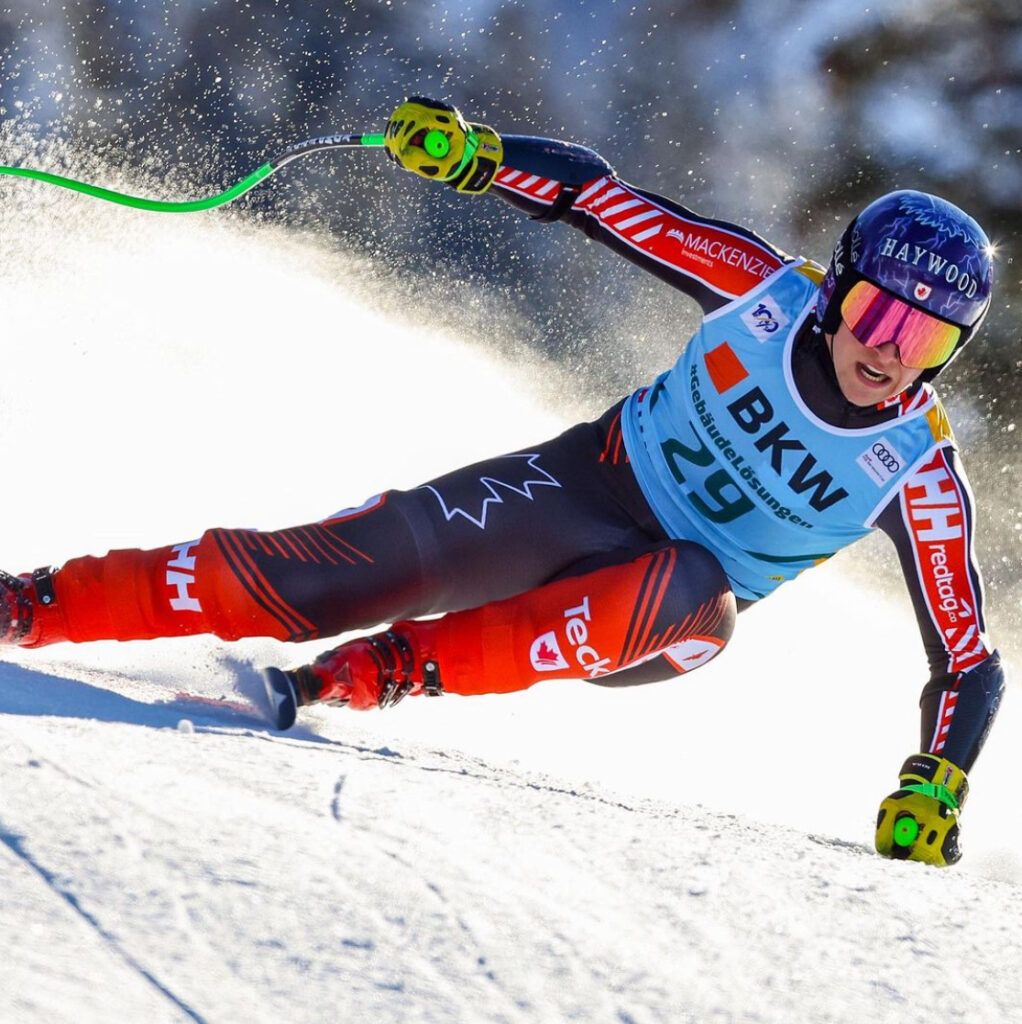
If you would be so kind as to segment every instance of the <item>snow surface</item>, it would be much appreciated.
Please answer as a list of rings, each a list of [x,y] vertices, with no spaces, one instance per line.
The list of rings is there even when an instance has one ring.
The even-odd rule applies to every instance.
[[[741,618],[732,648],[689,679],[625,691],[554,682],[511,696],[408,702],[385,714],[313,709],[286,735],[262,724],[254,665],[303,661],[322,646],[196,639],[10,652],[0,667],[0,1022],[43,1024],[123,1021],[666,1022],[1019,1022],[1022,854],[1013,757],[1022,735],[1013,688],[973,779],[961,865],[949,872],[881,860],[871,852],[873,814],[917,740],[917,695],[926,671],[905,596],[865,591],[847,580],[840,557]],[[429,287],[412,294],[317,241],[219,214],[162,219],[20,182],[0,185],[0,287],[5,363],[0,383],[0,428],[8,470],[0,564],[16,572],[106,548],[185,541],[212,525],[284,526],[325,516],[388,486],[410,486],[467,460],[547,437],[579,413],[567,403],[551,411],[534,397],[557,376],[553,368],[504,365],[436,323]],[[1018,638],[999,641],[1013,661]]]

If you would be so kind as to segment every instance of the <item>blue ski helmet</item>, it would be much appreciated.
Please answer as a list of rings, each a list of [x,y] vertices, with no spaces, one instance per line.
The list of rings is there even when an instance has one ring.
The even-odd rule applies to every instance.
[[[835,249],[817,301],[816,317],[826,334],[836,333],[841,322],[841,302],[859,280],[866,280],[923,312],[960,327],[961,335],[955,349],[942,365],[923,371],[922,380],[931,380],[954,358],[980,326],[990,304],[993,273],[992,248],[981,226],[970,216],[947,200],[912,189],[888,193],[871,203],[849,224]]]

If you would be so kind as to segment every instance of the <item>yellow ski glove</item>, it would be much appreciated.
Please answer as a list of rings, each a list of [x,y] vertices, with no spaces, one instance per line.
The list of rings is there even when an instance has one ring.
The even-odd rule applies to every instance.
[[[492,129],[484,125],[467,123],[459,111],[449,104],[420,97],[410,97],[396,109],[386,125],[385,144],[388,155],[403,168],[425,177],[446,182],[459,191],[474,194],[485,192],[489,187],[501,164],[503,148],[499,135]]]
[[[964,771],[949,761],[936,755],[921,753],[909,757],[900,771],[900,788],[882,802],[878,815],[875,842],[877,851],[887,857],[912,860],[940,866],[947,866],[958,861],[962,855],[959,845],[959,816],[968,794],[968,781]]]

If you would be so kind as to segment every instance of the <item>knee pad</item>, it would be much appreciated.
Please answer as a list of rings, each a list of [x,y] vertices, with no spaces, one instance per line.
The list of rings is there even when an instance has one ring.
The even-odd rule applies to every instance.
[[[546,678],[573,678],[597,681],[616,672],[663,656],[676,658],[676,671],[689,671],[720,651],[733,631],[736,609],[733,593],[715,557],[697,545],[679,542],[661,545],[630,560],[558,580],[512,598],[443,617],[438,626],[437,653],[448,692],[485,693],[518,691]]]

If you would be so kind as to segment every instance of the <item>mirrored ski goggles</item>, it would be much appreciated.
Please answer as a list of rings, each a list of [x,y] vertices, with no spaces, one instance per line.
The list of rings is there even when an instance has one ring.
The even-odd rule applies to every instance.
[[[887,342],[893,342],[898,346],[900,362],[906,367],[922,369],[940,366],[951,356],[961,336],[961,329],[957,326],[938,319],[910,305],[867,281],[859,281],[850,290],[841,304],[842,318],[858,341],[868,347],[877,347]]]

